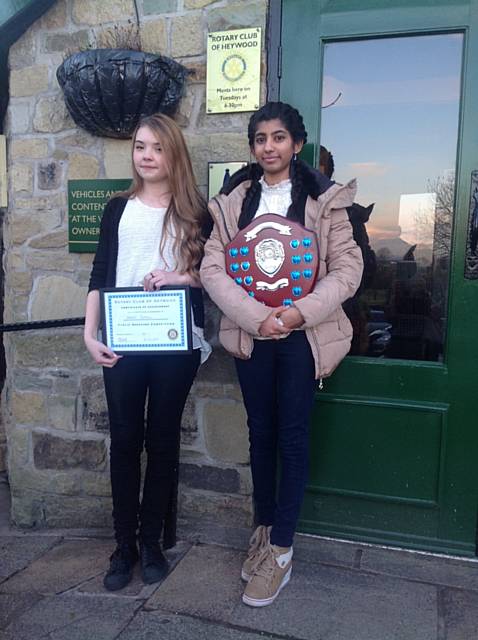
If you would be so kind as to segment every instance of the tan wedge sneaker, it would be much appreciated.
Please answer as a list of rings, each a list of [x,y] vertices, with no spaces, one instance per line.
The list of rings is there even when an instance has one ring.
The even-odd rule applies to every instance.
[[[286,548],[273,545],[269,545],[265,552],[263,560],[256,569],[252,577],[246,587],[243,596],[243,602],[249,606],[258,607],[266,606],[272,604],[284,586],[289,582],[292,568],[292,557],[293,551],[292,547]]]
[[[261,561],[268,546],[269,547],[271,526],[259,525],[250,538],[249,544],[248,555],[242,566],[241,575],[242,580],[248,582],[251,578],[257,566]]]

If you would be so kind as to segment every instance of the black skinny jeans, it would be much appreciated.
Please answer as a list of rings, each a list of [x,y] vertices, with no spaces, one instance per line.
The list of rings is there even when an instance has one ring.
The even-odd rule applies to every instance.
[[[248,418],[251,467],[257,523],[263,525],[272,525],[270,543],[287,548],[292,545],[308,476],[309,434],[309,423],[316,387],[315,366],[311,350],[304,331],[293,331],[288,337],[278,340],[255,340],[252,355],[249,360],[236,360],[237,370]],[[280,475],[277,488],[277,453],[279,453]]]
[[[103,368],[105,388],[109,414],[111,439],[110,460],[115,537],[119,543],[135,541],[138,528],[141,540],[158,541],[161,535],[164,518],[175,487],[175,481],[179,460],[180,426],[182,414],[186,400],[200,363],[200,349],[195,349],[191,355],[167,355],[123,356],[113,368]],[[140,503],[141,455],[144,444],[147,454],[147,461],[142,498]],[[146,397],[148,400],[145,426],[145,411]]]

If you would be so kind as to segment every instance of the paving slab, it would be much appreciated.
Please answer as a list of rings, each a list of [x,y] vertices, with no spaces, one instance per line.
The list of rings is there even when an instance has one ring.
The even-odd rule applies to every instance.
[[[45,595],[59,593],[70,589],[99,574],[103,574],[109,565],[109,557],[114,547],[114,543],[106,540],[69,540],[60,543],[33,562],[26,568],[0,584],[0,592],[14,593],[34,591]]]
[[[256,633],[246,630],[237,629],[194,618],[176,615],[166,614],[154,610],[154,612],[140,612],[119,636],[117,640],[151,640],[155,639],[168,640],[263,640],[272,639],[278,637],[260,632]]]
[[[132,619],[135,613],[140,606],[140,602],[125,599],[121,600],[109,597],[93,597],[67,594],[45,598],[22,616],[13,621],[5,630],[17,640],[37,640],[44,637],[50,640],[114,640]]]
[[[0,537],[0,582],[15,573],[25,568],[30,563],[62,541],[60,537],[28,536],[8,535]]]
[[[468,589],[478,591],[478,560],[443,556],[395,549],[389,549],[371,546],[364,548],[360,564],[361,570],[396,576],[407,579],[442,585]]]
[[[478,637],[478,593],[463,591],[452,589],[444,589],[440,595],[440,612],[444,619],[445,636],[446,640],[476,640]]]
[[[4,629],[17,617],[22,615],[36,604],[42,598],[39,594],[0,594],[0,630]]]
[[[158,587],[160,583],[149,585],[145,585],[142,580],[139,562],[135,567],[131,583],[121,590],[112,594],[105,589],[103,585],[104,572],[97,575],[90,580],[79,585],[76,589],[79,592],[83,593],[104,595],[109,593],[118,597],[127,596],[147,600]],[[174,568],[191,547],[191,543],[184,541],[179,541],[175,547],[165,552],[164,554],[170,565],[170,571],[174,571]]]
[[[239,577],[244,553],[218,546],[197,545],[192,547],[179,564],[145,604],[145,610],[161,609],[177,613],[202,616],[210,619],[228,622],[241,596],[243,587]]]
[[[248,608],[240,601],[243,588],[239,575],[243,554],[212,546],[196,546],[189,552],[171,575],[146,603],[145,608],[192,615],[218,622],[231,624],[235,627],[306,640],[436,640],[437,622],[437,592],[435,587],[384,576],[370,576],[351,569],[295,561],[292,582],[283,590],[277,603],[261,609]]]

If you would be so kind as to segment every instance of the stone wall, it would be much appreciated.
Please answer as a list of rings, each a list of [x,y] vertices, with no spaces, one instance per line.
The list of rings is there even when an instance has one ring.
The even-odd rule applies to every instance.
[[[73,48],[101,42],[107,29],[135,20],[133,0],[58,0],[55,6],[29,29],[10,50],[10,100],[7,123],[9,184],[9,205],[4,226],[5,322],[13,322],[83,315],[92,255],[67,253],[67,179],[129,177],[129,142],[94,137],[76,127],[67,112],[55,76],[56,68]],[[3,398],[3,417],[8,437],[8,470],[12,493],[12,520],[24,526],[100,526],[110,524],[108,461],[108,429],[101,373],[92,363],[84,347],[81,328],[62,328],[5,335],[7,375]],[[231,359],[218,348],[215,336],[217,314],[208,303],[208,333],[216,347],[212,358],[200,371],[185,411],[182,438],[180,514],[242,524],[251,522],[251,488],[245,419]],[[144,50],[170,55],[192,70],[177,118],[186,135],[199,184],[206,189],[208,160],[245,159],[249,157],[245,132],[249,114],[205,115],[205,47],[207,31],[265,25],[267,0],[138,0]]]

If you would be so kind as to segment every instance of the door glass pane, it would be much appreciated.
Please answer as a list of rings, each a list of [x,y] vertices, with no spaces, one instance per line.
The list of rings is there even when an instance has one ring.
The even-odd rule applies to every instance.
[[[365,265],[364,275],[358,294],[343,306],[355,327],[351,355],[442,361],[445,335],[456,163],[463,34],[442,34],[425,36],[372,39],[325,44],[321,120],[321,167],[329,174],[333,167],[327,152],[332,154],[335,167],[333,178],[342,184],[354,176],[359,180],[356,203],[349,211],[356,240],[361,247]]]

